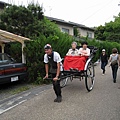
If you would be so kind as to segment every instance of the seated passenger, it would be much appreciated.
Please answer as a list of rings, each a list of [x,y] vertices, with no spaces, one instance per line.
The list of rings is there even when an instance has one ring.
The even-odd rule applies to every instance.
[[[91,49],[87,48],[88,43],[86,42],[82,42],[82,48],[79,49],[79,55],[77,56],[66,56],[64,60],[64,70],[69,70],[74,69],[79,71],[83,71],[86,63],[86,61],[88,57],[89,55],[90,57],[90,50]]]
[[[79,49],[79,55],[82,56],[90,56],[90,50],[91,49],[87,48],[88,43],[87,42],[83,42],[81,43],[82,47],[82,48]]]
[[[71,50],[70,48],[67,54],[65,55],[70,56],[78,56],[79,54],[78,49],[75,47],[77,47],[77,43],[76,42],[72,42],[71,46],[72,46]]]

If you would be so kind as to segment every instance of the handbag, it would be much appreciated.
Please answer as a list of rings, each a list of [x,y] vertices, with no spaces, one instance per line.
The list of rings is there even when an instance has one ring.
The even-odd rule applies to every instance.
[[[119,61],[115,60],[111,62],[111,66],[116,65],[119,63],[117,62]]]

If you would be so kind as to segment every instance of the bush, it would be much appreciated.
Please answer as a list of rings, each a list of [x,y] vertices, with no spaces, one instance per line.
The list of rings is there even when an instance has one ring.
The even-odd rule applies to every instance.
[[[51,22],[46,23],[49,25],[45,27],[47,27],[46,33],[49,33],[49,37],[48,34],[40,34],[39,37],[33,38],[33,41],[29,42],[24,49],[24,51],[26,54],[27,62],[29,77],[29,81],[32,82],[36,81],[36,83],[43,83],[46,81],[42,81],[41,77],[42,78],[43,78],[45,74],[44,63],[43,64],[44,52],[44,45],[48,43],[52,45],[53,51],[56,51],[60,53],[61,57],[64,57],[70,47],[72,42],[74,39],[70,36],[67,34],[62,33],[54,23],[50,23],[50,24],[47,23]],[[53,30],[55,32],[52,32]],[[51,32],[49,32],[50,30]]]
[[[5,45],[5,53],[9,54],[10,56],[16,60],[16,62],[21,62],[22,60],[22,51],[21,47],[22,47],[21,43],[9,43]]]
[[[70,36],[67,34],[62,33],[58,31],[58,34],[57,31],[55,35],[52,35],[52,34],[47,37],[46,36],[42,34],[38,37],[33,39],[34,40],[26,44],[26,48],[25,46],[24,51],[26,54],[28,70],[28,81],[31,82],[35,82],[37,84],[46,84],[50,82],[51,81],[43,81],[42,77],[43,78],[45,74],[44,63],[43,64],[44,53],[44,45],[48,43],[52,45],[53,49],[54,50],[60,53],[61,57],[64,57],[68,50],[71,46],[71,44],[74,39]],[[106,49],[107,54],[110,55],[113,48],[116,47],[120,53],[120,44],[119,44],[115,42],[102,41],[90,40],[87,39],[88,45],[96,46],[98,49],[98,50],[93,60],[96,61],[100,58],[100,56],[102,49]],[[19,56],[21,56],[21,44],[17,43],[17,44],[12,43],[12,44],[7,45],[6,49],[8,54],[9,54],[19,62],[21,58],[20,57],[16,57],[16,53]],[[81,41],[77,41],[79,46]]]
[[[28,81],[38,83],[36,84],[48,83],[47,81],[43,81],[42,77],[43,78],[45,74],[44,63],[43,64],[44,54],[44,45],[48,43],[52,45],[53,50],[54,50],[60,53],[61,57],[64,57],[68,50],[71,46],[72,41],[75,41],[74,38],[68,35],[61,32],[57,25],[44,18],[43,20],[38,23],[42,25],[42,27],[41,25],[42,31],[39,33],[37,34],[40,35],[30,39],[34,40],[26,44],[26,48],[25,46],[24,51],[26,54],[28,70]],[[92,40],[87,38],[82,38],[82,40],[77,40],[79,46],[81,41],[85,40],[87,41],[89,45],[95,46],[99,49],[98,50],[93,60],[96,61],[99,59],[101,52],[103,48],[106,49],[107,54],[110,55],[111,53],[112,48],[116,47],[120,53],[120,46],[119,44],[115,42],[101,41]],[[6,47],[6,52],[19,62],[21,61],[21,57],[18,56],[21,56],[21,44],[19,43],[16,44],[12,43],[13,44],[8,44]]]
[[[120,53],[120,44],[116,42],[100,41],[96,41],[95,39],[93,40],[88,40],[88,44],[91,45],[95,46],[99,49],[98,50],[94,58],[94,61],[97,61],[100,57],[100,56],[102,49],[105,49],[107,54],[108,54],[109,57],[112,52],[112,49],[115,48],[117,48],[119,53]]]

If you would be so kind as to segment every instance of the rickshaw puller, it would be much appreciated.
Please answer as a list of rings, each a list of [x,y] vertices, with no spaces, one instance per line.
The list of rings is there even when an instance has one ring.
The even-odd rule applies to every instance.
[[[47,44],[44,46],[44,49],[46,54],[44,56],[44,61],[45,65],[46,75],[44,78],[44,79],[48,78],[49,68],[49,63],[50,65],[50,72],[52,76],[53,80],[52,79],[53,87],[53,88],[57,97],[54,101],[55,102],[61,102],[62,100],[61,90],[60,83],[60,78],[59,80],[60,75],[60,71],[62,71],[62,64],[61,62],[62,60],[59,53],[52,50],[52,49],[51,45]]]

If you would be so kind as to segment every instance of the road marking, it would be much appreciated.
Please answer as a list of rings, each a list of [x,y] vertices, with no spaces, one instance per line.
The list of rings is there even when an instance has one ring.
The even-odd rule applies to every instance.
[[[14,102],[15,101],[10,101],[6,104],[8,105],[12,105]]]
[[[26,99],[24,100],[19,102],[19,103],[12,106],[4,110],[5,109],[0,109],[0,114],[4,114],[2,113],[6,112],[11,109],[25,102],[26,101],[28,100]]]
[[[38,88],[30,92],[28,92],[18,95],[20,96],[15,96],[10,99],[9,97],[8,101],[6,98],[5,101],[3,100],[0,105],[0,114],[2,114],[11,109],[17,106],[30,99],[31,98],[32,98],[39,95],[40,94],[46,91],[47,90],[52,88],[51,85],[46,87],[45,88],[44,90],[43,87],[42,87],[38,89]]]
[[[22,96],[28,96],[32,93],[30,92],[27,93]]]

